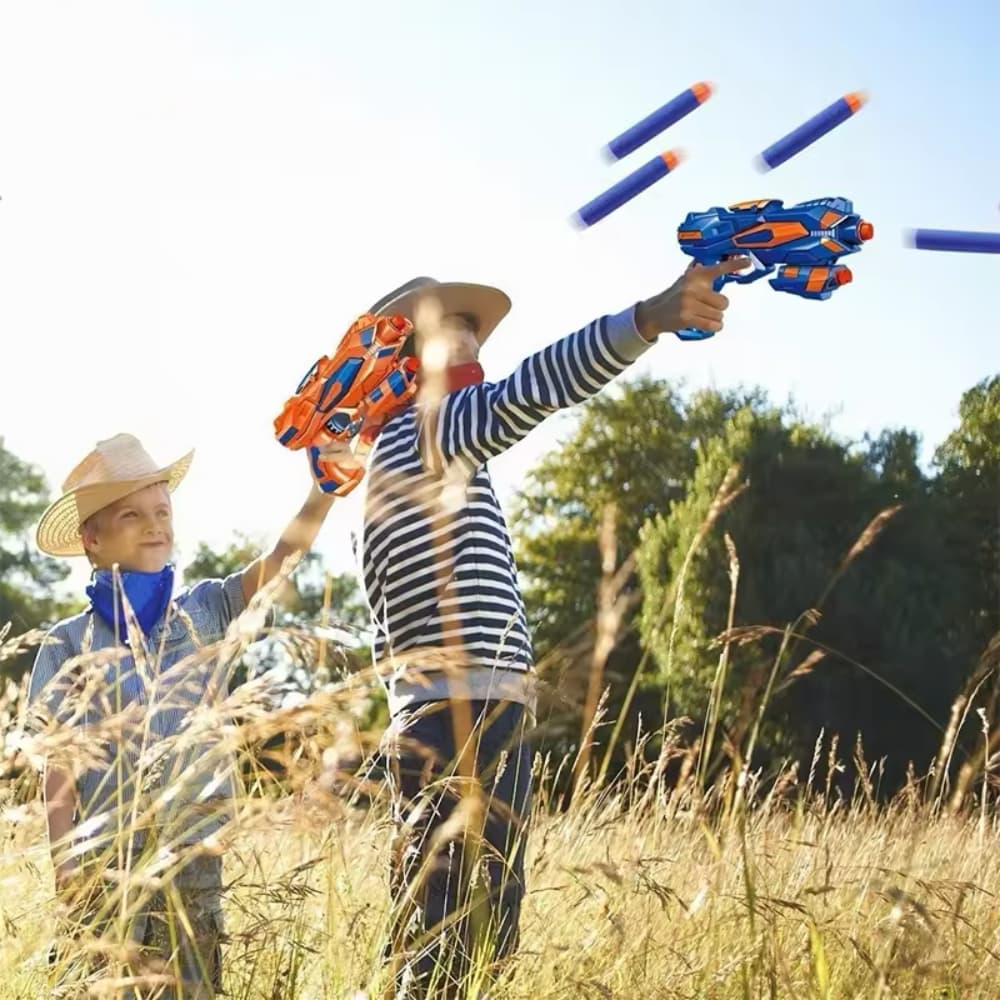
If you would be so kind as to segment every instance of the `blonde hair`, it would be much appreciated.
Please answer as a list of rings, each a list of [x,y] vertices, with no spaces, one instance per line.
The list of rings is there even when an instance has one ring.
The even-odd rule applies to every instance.
[[[79,527],[79,532],[84,549],[84,553],[93,568],[97,568],[97,563],[91,553],[87,545],[85,536],[87,532],[94,533],[97,531],[97,522],[107,509],[106,507],[95,512],[82,522]]]

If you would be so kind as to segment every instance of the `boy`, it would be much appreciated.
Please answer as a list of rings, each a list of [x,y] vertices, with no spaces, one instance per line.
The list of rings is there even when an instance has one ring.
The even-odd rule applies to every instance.
[[[477,359],[482,345],[509,311],[510,299],[498,288],[417,278],[388,295],[369,310],[382,315],[402,314],[414,323],[420,387],[416,402],[386,423],[369,457],[362,559],[365,589],[376,626],[375,656],[391,663],[389,753],[392,764],[397,839],[392,879],[397,902],[390,952],[398,963],[403,954],[408,968],[395,968],[395,988],[427,996],[432,980],[444,995],[458,995],[475,963],[489,965],[515,951],[524,885],[524,847],[531,804],[531,758],[523,737],[535,713],[532,648],[506,521],[491,484],[486,462],[517,442],[550,415],[594,395],[648,350],[661,333],[693,326],[718,332],[728,300],[711,289],[714,277],[749,266],[749,259],[738,258],[707,269],[693,265],[667,290],[615,316],[605,316],[523,361],[506,379],[488,384]]]
[[[150,873],[149,861],[164,858],[148,850],[143,865],[139,856],[155,829],[156,847],[181,855],[180,870],[160,872],[168,885],[136,908],[130,938],[165,963],[165,972],[185,982],[184,997],[207,996],[221,989],[221,858],[216,850],[195,849],[226,823],[225,805],[234,795],[231,761],[213,745],[212,729],[194,721],[197,707],[211,704],[225,688],[223,670],[209,647],[220,641],[257,591],[276,576],[287,556],[310,549],[334,499],[313,485],[303,506],[269,553],[223,580],[205,580],[174,596],[172,494],[188,471],[193,451],[167,466],[157,465],[134,436],[120,434],[101,442],[68,474],[62,495],[43,514],[35,535],[39,549],[55,557],[87,556],[93,568],[88,610],[55,624],[40,647],[30,677],[29,696],[54,736],[66,731],[59,723],[110,742],[101,758],[84,761],[76,781],[53,760],[46,763],[43,790],[57,889],[73,906],[73,888],[89,897],[74,902],[93,932],[99,933],[122,907],[116,892],[122,872],[138,873],[132,892],[146,895],[142,875]],[[84,863],[70,859],[68,849],[73,839],[85,842]],[[139,627],[130,629],[122,607],[123,590]],[[84,743],[70,745],[70,753],[94,752]],[[158,740],[165,751],[151,762]],[[152,794],[139,798],[139,787]]]

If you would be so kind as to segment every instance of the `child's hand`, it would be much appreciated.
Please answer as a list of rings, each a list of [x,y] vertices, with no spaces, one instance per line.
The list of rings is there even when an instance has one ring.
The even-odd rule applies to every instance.
[[[365,467],[363,461],[353,453],[348,442],[338,442],[322,447],[310,447],[309,452],[310,469],[316,485],[323,493],[339,497],[346,496],[360,483],[364,475]]]
[[[729,306],[729,298],[713,290],[713,283],[716,278],[745,269],[752,264],[749,258],[739,256],[710,266],[703,266],[693,262],[673,285],[662,292],[640,303],[636,310],[636,323],[640,334],[645,340],[654,341],[661,333],[674,332],[692,327],[718,333],[723,327],[723,313]]]
[[[72,888],[76,880],[79,873],[79,867],[76,859],[67,859],[55,866],[55,885],[57,893],[61,895],[68,893]]]

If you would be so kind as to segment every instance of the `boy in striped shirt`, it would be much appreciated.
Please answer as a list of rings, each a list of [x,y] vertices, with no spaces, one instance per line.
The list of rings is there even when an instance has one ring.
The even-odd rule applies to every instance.
[[[535,707],[532,647],[507,524],[486,465],[554,413],[595,395],[648,350],[662,333],[694,326],[718,332],[728,300],[711,289],[715,276],[747,267],[750,261],[740,257],[709,268],[693,265],[668,289],[616,315],[604,316],[525,359],[502,381],[486,382],[478,352],[510,309],[510,298],[494,287],[417,278],[383,298],[369,310],[376,315],[404,314],[415,326],[414,349],[420,359],[420,388],[416,401],[385,424],[368,459],[362,562],[364,585],[376,628],[375,655],[388,668],[389,732],[397,837],[393,863],[394,924],[390,948],[398,986],[408,995],[428,996],[429,983],[446,995],[465,981],[473,961],[496,962],[515,951],[524,890],[524,848],[531,803],[531,758],[525,738]]]

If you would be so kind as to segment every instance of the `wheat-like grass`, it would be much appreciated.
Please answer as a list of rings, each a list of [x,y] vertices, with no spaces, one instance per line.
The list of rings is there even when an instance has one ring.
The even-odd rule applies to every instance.
[[[740,817],[724,810],[731,772],[706,791],[697,783],[696,751],[666,739],[663,754],[688,758],[683,783],[667,786],[663,762],[633,762],[629,780],[610,787],[585,786],[564,812],[549,810],[546,791],[554,786],[558,763],[536,759],[539,792],[528,852],[529,879],[519,955],[489,994],[494,998],[579,997],[799,998],[995,996],[1000,974],[1000,871],[993,862],[998,829],[992,808],[942,814],[914,783],[887,805],[878,807],[862,787],[852,802],[787,772],[765,789],[756,774],[746,775]],[[377,782],[367,781],[363,765],[336,774],[334,765],[372,747],[347,725],[350,696],[335,689],[287,710],[251,709],[252,695],[242,690],[220,712],[249,719],[233,729],[246,744],[278,731],[294,735],[283,792],[244,797],[226,845],[227,916],[226,983],[229,995],[242,998],[379,996],[379,953],[386,931],[389,816]],[[4,850],[0,873],[0,998],[48,997],[47,953],[61,918],[52,887],[41,806],[33,801],[8,805],[0,821]],[[158,876],[155,864],[144,858],[130,872],[137,888]],[[114,978],[92,981],[93,995],[113,995]],[[816,755],[836,753],[835,745],[823,744]]]
[[[569,802],[560,795],[567,774],[583,775],[580,757],[558,761],[535,755],[535,810],[528,842],[528,891],[522,916],[520,952],[488,987],[491,1000],[551,998],[743,998],[994,997],[1000,994],[1000,869],[994,864],[999,827],[991,787],[995,697],[977,711],[982,726],[981,755],[962,766],[960,791],[944,809],[938,772],[911,780],[893,800],[879,805],[861,744],[850,749],[862,777],[851,800],[834,791],[831,777],[844,766],[837,736],[821,737],[804,781],[796,763],[767,780],[749,764],[774,685],[795,682],[784,670],[787,644],[808,639],[809,611],[790,627],[769,675],[752,680],[724,743],[730,763],[705,780],[712,745],[682,745],[680,724],[663,727],[659,757],[646,759],[648,736],[637,735],[631,759],[614,782],[605,781],[606,757],[594,781],[578,780]],[[68,962],[99,951],[111,964],[90,972],[85,995],[114,996],[125,983],[140,984],[154,997],[171,971],[136,954],[124,931],[126,915],[157,887],[170,892],[172,874],[193,851],[224,852],[228,941],[225,951],[226,995],[244,1000],[382,997],[385,985],[381,957],[391,917],[387,883],[391,827],[387,798],[377,767],[380,733],[364,731],[357,719],[378,678],[372,667],[284,707],[276,707],[265,681],[255,681],[195,713],[180,742],[214,733],[213,749],[195,762],[201,768],[239,751],[245,774],[229,826],[198,847],[165,841],[131,859],[124,876],[110,881],[109,905],[118,918],[100,941],[72,922],[63,900],[54,898],[44,816],[35,788],[37,764],[47,753],[93,760],[118,727],[136,723],[123,712],[86,737],[53,727],[31,737],[24,732],[23,684],[0,695],[5,742],[0,779],[0,1000],[56,996],[48,953],[55,942]],[[170,795],[153,780],[130,821],[154,826]],[[197,653],[233,664],[254,630],[235,627],[222,643]],[[326,645],[300,626],[292,638],[299,657]],[[990,646],[974,681],[980,685],[997,673],[996,646]],[[278,737],[277,776],[262,766],[256,754]],[[735,629],[731,614],[721,644],[745,641],[755,630]],[[151,777],[164,747],[149,746],[141,763]],[[935,768],[952,755],[955,724],[948,728]],[[605,702],[590,691],[591,729],[601,720]],[[488,970],[477,967],[468,996],[478,996]],[[962,691],[954,715],[964,717],[974,698]],[[730,545],[731,583],[738,585],[738,556]],[[482,803],[471,795],[464,813],[476,814]],[[816,780],[817,763],[825,757],[825,784]],[[725,647],[715,683],[726,677]],[[0,652],[20,647],[5,635]],[[604,663],[595,656],[590,663],[596,677]],[[432,666],[448,668],[446,650]],[[605,610],[618,593],[609,586]]]

